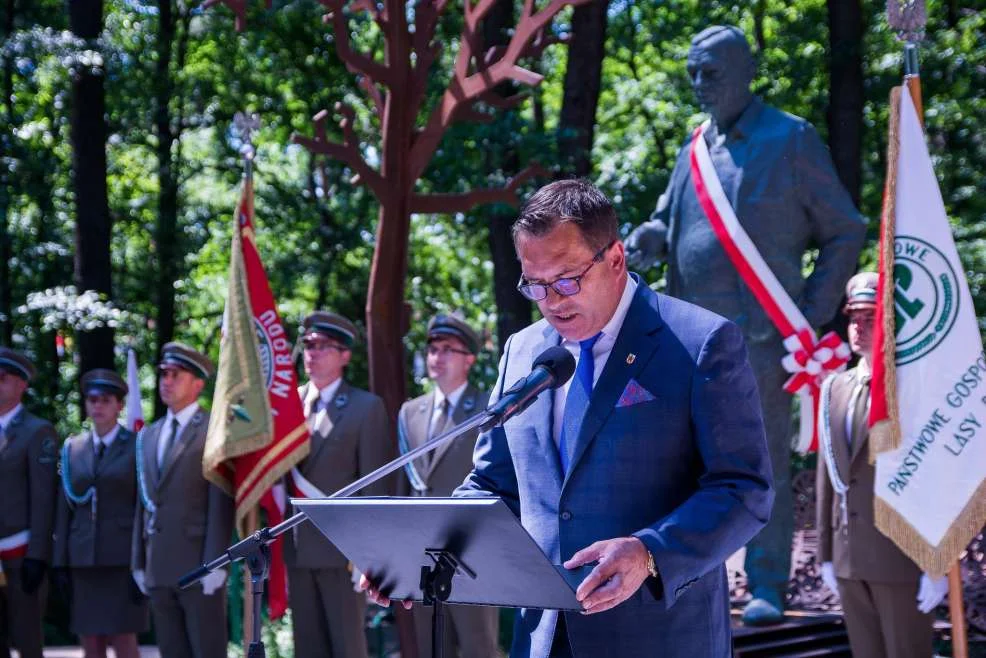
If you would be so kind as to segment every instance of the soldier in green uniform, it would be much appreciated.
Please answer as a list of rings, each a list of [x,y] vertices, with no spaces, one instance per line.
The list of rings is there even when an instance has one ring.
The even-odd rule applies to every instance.
[[[131,560],[135,580],[149,595],[155,630],[163,658],[225,658],[227,649],[225,571],[219,570],[203,578],[200,584],[184,590],[178,588],[178,580],[185,574],[223,552],[231,542],[234,517],[234,500],[203,477],[202,458],[210,416],[196,403],[207,381],[214,373],[213,363],[204,355],[183,343],[173,342],[163,346],[160,364],[159,392],[168,409],[167,414],[144,430],[138,438],[137,460],[139,493],[134,526]]]
[[[0,561],[6,586],[0,588],[0,609],[6,609],[7,636],[22,658],[41,658],[43,642],[42,624],[47,590],[45,578],[51,555],[51,541],[57,490],[57,435],[52,425],[27,411],[22,404],[23,397],[36,371],[28,357],[12,349],[0,346],[0,502]]]
[[[86,373],[81,380],[87,414],[91,423],[91,429],[68,439],[62,447],[61,462],[62,494],[59,498],[54,543],[55,580],[69,596],[71,612],[70,629],[80,636],[86,658],[105,658],[107,647],[112,646],[118,658],[138,658],[137,633],[148,629],[148,611],[146,599],[132,579],[130,568],[130,551],[137,495],[135,460],[136,452],[135,434],[117,423],[128,389],[123,379],[111,369],[94,369]]]
[[[487,406],[489,395],[469,383],[468,376],[480,347],[479,336],[466,322],[452,315],[437,315],[430,320],[427,331],[427,371],[435,386],[431,392],[406,402],[401,408],[398,417],[399,446],[402,454],[421,445],[467,419]],[[472,455],[478,433],[476,429],[471,434],[447,443],[439,448],[416,459],[405,467],[404,477],[398,482],[398,495],[429,496],[450,496],[472,470]],[[498,609],[489,607],[451,605],[449,609],[449,623],[446,629],[445,656],[460,655],[464,658],[495,658],[500,655],[498,648]],[[420,657],[432,656],[431,620],[432,608],[418,606],[413,611]]]
[[[393,440],[384,403],[378,396],[350,385],[343,377],[359,332],[350,320],[331,312],[315,311],[304,319],[302,338],[304,368],[309,381],[298,388],[311,434],[311,451],[292,473],[292,489],[296,496],[315,497],[331,494],[386,463],[391,456]],[[347,559],[310,522],[299,526],[286,536],[285,559],[288,571],[296,658],[367,658],[367,647],[364,626],[366,603],[365,596],[355,591]],[[392,480],[386,478],[360,491],[360,495],[392,495]]]

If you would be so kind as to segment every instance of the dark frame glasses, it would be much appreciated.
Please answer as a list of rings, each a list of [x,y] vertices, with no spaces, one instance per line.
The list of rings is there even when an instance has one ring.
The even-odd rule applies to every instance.
[[[597,252],[587,266],[577,275],[569,277],[560,277],[549,283],[536,283],[526,282],[522,274],[517,286],[518,291],[526,298],[535,302],[543,300],[547,297],[549,287],[561,296],[572,296],[580,292],[582,279],[594,265],[602,261],[604,255],[617,241],[613,240]]]

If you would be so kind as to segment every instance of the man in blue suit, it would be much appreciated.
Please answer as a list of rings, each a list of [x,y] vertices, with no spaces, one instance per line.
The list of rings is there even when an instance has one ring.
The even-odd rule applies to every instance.
[[[511,657],[599,657],[727,658],[731,653],[725,559],[755,535],[768,519],[773,498],[772,479],[757,389],[738,326],[699,307],[654,293],[627,269],[616,214],[608,198],[586,181],[564,180],[543,187],[528,200],[512,230],[523,274],[518,290],[537,303],[545,318],[507,339],[492,402],[509,386],[530,372],[534,359],[546,348],[561,344],[579,360],[570,383],[540,397],[528,410],[478,438],[473,469],[455,496],[501,496],[550,559],[571,569],[596,564],[577,590],[583,614],[523,609],[517,619]],[[371,588],[371,598],[386,605],[387,599]]]

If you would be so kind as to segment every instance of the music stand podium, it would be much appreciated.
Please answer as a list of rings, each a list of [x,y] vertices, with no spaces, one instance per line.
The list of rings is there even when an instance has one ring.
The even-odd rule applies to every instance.
[[[502,500],[495,497],[469,498],[425,498],[364,497],[354,498],[298,499],[291,500],[356,567],[373,578],[382,593],[395,601],[409,599],[435,606],[432,623],[433,657],[442,658],[446,603],[567,610],[582,610],[574,594],[589,568],[570,571],[559,565],[553,565]]]

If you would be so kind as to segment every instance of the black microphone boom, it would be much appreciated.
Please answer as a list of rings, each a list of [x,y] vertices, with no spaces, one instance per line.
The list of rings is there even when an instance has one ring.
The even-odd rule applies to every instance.
[[[541,392],[561,386],[571,378],[576,367],[575,360],[571,353],[563,347],[553,346],[541,353],[535,360],[530,374],[519,380],[504,393],[487,411],[490,415],[490,419],[479,428],[482,432],[504,422],[511,417],[523,411],[530,406]]]

